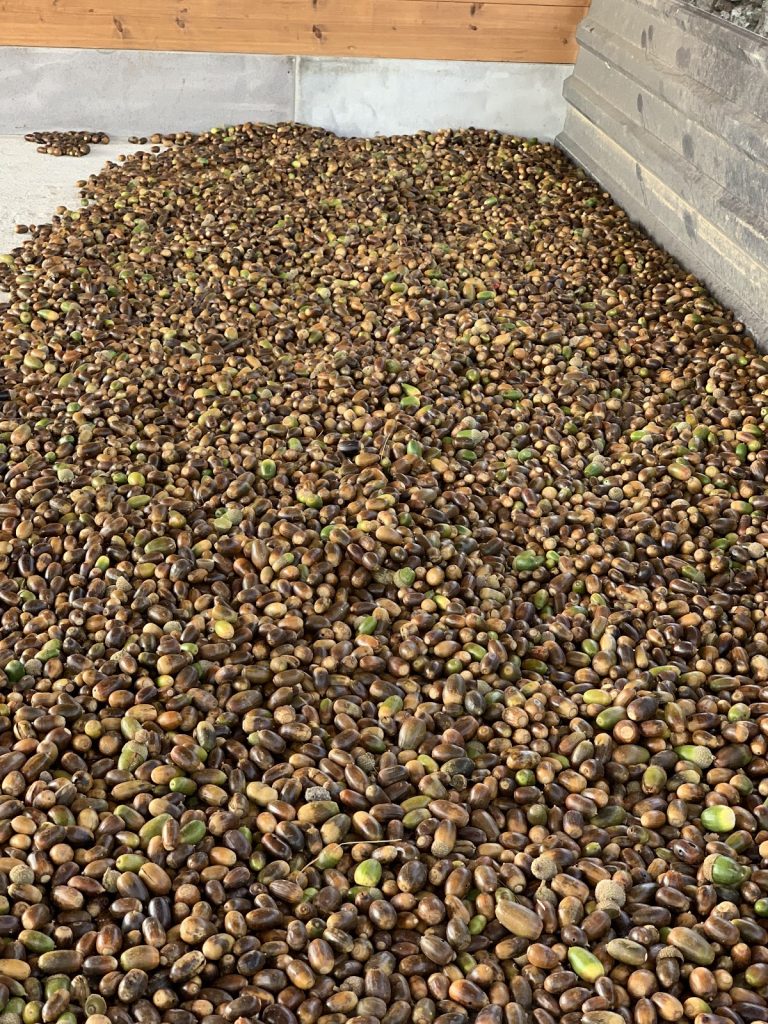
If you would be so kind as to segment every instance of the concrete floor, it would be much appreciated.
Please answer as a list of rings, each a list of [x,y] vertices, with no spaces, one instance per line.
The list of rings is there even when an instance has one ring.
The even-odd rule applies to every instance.
[[[128,145],[127,140],[116,140],[107,145],[93,145],[89,154],[83,157],[56,157],[38,153],[35,144],[26,142],[21,136],[0,136],[0,253],[7,253],[29,236],[15,234],[15,224],[39,224],[49,222],[57,206],[62,205],[75,209],[81,206],[76,182],[101,169],[108,160],[116,160],[119,154],[134,152],[142,147]]]

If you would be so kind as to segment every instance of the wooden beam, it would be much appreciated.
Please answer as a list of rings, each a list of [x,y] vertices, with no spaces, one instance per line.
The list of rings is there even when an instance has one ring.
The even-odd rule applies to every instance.
[[[0,0],[0,42],[7,45],[191,51],[242,52],[323,56],[342,56],[563,63],[573,62],[576,52],[575,29],[587,10],[588,0],[576,3],[565,0],[339,0]]]

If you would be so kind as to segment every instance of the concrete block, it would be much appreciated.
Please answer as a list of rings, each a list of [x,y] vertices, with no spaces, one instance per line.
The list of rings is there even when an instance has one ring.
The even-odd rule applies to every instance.
[[[713,91],[680,75],[663,72],[640,51],[628,46],[617,36],[606,32],[592,38],[600,50],[592,50],[588,44],[582,47],[574,81],[584,81],[596,91],[610,95],[614,104],[632,118],[672,146],[679,149],[687,159],[709,159],[708,147],[727,145],[733,161],[746,160],[746,167],[768,167],[768,126],[748,110]]]
[[[763,0],[737,0],[738,6],[732,7],[732,0],[688,0],[701,10],[706,11],[743,28],[768,36],[768,8]]]
[[[721,301],[729,303],[765,346],[768,346],[768,41],[732,26],[679,0],[595,0],[577,34],[582,48],[573,75],[564,87],[569,106],[565,129],[558,139],[565,149],[595,177],[655,239],[699,276]]]
[[[653,170],[640,166],[636,159],[612,138],[572,107],[568,111],[565,129],[559,140],[568,154],[591,174],[653,239],[669,251],[687,271],[696,274],[718,299],[728,304],[745,323],[763,347],[768,346],[768,272],[765,266],[752,259],[721,230],[705,218],[698,209],[687,203]]]
[[[584,52],[578,79],[574,75],[565,85],[565,94],[571,103],[583,110],[580,99],[583,93],[600,95],[607,87],[613,106],[617,107],[629,122],[658,139],[673,152],[682,165],[691,164],[727,191],[740,196],[763,218],[768,218],[768,165],[753,159],[708,127],[671,106],[666,101],[627,76],[622,70],[615,68],[605,75],[599,60]]]
[[[724,23],[720,20],[676,0],[594,0],[589,14],[576,33],[579,41],[596,32],[608,31],[619,32],[622,39],[644,51],[649,61],[663,67],[666,74],[681,76],[702,84],[748,109],[762,113],[763,119],[768,118],[768,40]]]
[[[341,58],[309,58],[299,57],[296,120],[324,127],[345,136],[372,136],[447,128],[478,127],[551,140],[564,123],[565,103],[561,94],[563,81],[572,69],[570,65],[518,64]]]
[[[766,193],[759,194],[759,205],[751,204],[749,195],[739,191],[735,193],[702,170],[700,161],[682,157],[651,131],[627,116],[623,108],[618,109],[574,76],[566,85],[565,93],[574,108],[578,110],[593,124],[616,141],[637,161],[639,166],[652,168],[686,203],[697,208],[707,219],[727,233],[731,239],[768,268],[768,223],[763,212]],[[740,216],[734,215],[737,208],[745,212]],[[768,177],[763,167],[762,179]]]
[[[279,122],[292,119],[294,99],[294,59],[287,56],[3,47],[0,63],[0,135],[44,129],[104,130],[117,135],[145,134],[157,131],[202,130],[219,124],[249,121]]]

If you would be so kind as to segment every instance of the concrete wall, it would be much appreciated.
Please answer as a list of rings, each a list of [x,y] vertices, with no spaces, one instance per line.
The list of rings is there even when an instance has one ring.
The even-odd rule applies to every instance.
[[[340,134],[364,136],[412,132],[422,129],[481,127],[552,140],[562,127],[566,111],[561,87],[572,66],[564,64],[527,64],[471,61],[422,61],[389,59],[290,57],[265,55],[0,47],[0,135],[44,129],[102,129],[116,136],[178,130],[201,130],[220,124],[247,121],[298,121],[327,127]]]
[[[676,0],[593,0],[591,11],[576,34],[582,48],[573,74],[564,85],[568,108],[565,128],[558,140],[569,154],[600,182],[638,223],[736,312],[764,346],[768,346],[768,41]]]

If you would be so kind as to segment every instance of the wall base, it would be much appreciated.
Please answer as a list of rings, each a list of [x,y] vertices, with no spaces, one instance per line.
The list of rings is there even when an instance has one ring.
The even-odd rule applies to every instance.
[[[477,127],[552,140],[563,125],[565,113],[562,85],[572,65],[350,58],[289,57],[266,55],[3,47],[0,65],[0,135],[47,129],[105,130],[117,136],[179,130],[202,130],[225,123],[297,121],[327,127],[342,135],[368,136],[450,128]]]

